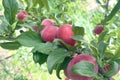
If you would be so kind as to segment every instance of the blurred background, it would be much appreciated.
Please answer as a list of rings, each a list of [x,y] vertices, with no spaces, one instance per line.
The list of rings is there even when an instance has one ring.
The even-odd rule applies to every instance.
[[[94,35],[92,31],[96,25],[100,23],[103,18],[104,20],[105,15],[106,15],[111,11],[115,4],[116,4],[117,0],[109,0],[109,8],[108,10],[109,12],[106,11],[106,1],[108,0],[49,0],[49,4],[50,10],[48,14],[47,11],[43,9],[39,13],[39,10],[37,13],[34,11],[36,7],[30,6],[32,1],[30,0],[18,0],[20,7],[20,9],[27,9],[31,14],[35,14],[39,17],[42,18],[52,18],[52,16],[50,16],[54,14],[57,15],[57,21],[61,24],[66,22],[71,23],[71,22],[75,24],[76,25],[84,27],[86,31],[86,38],[87,40],[91,40],[95,37],[92,35]],[[17,50],[13,50],[15,51],[10,50],[6,50],[2,48],[0,48],[0,80],[58,80],[58,78],[56,76],[55,72],[51,75],[49,74],[47,69],[46,64],[40,66],[39,64],[35,64],[33,60],[33,57],[31,52],[31,48],[23,47],[21,47]],[[116,28],[116,26],[120,26],[120,22],[119,24],[120,18],[117,16],[120,16],[120,12],[112,19],[107,27],[112,28]],[[2,15],[4,10],[3,8],[2,1],[3,0],[0,0],[0,15]],[[120,80],[120,75],[119,73],[114,76],[115,80]],[[64,76],[63,72],[61,72],[62,80],[64,80],[65,76]],[[3,42],[4,41],[0,41],[1,42]],[[26,8],[27,7],[29,8]],[[42,17],[41,16],[42,14]]]

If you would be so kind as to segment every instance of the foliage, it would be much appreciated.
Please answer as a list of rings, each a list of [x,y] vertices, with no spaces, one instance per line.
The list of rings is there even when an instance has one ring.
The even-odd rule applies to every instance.
[[[100,78],[98,77],[103,77],[104,79],[108,79],[112,77],[118,68],[120,64],[119,62],[120,58],[119,52],[120,52],[119,48],[120,42],[120,37],[119,27],[120,25],[118,20],[120,20],[118,17],[120,15],[119,10],[119,6],[120,0],[117,1],[116,5],[112,8],[110,8],[110,10],[108,5],[102,5],[102,3],[109,3],[106,1],[101,3],[101,1],[97,0],[99,5],[100,9],[91,11],[91,13],[88,12],[90,11],[86,8],[82,8],[85,7],[81,4],[87,4],[87,0],[83,1],[77,0],[28,0],[2,0],[2,2],[4,9],[4,15],[0,15],[0,19],[2,22],[0,25],[0,40],[4,40],[5,42],[0,43],[0,46],[6,49],[8,49],[12,50],[17,49],[22,46],[28,47],[32,47],[33,59],[35,63],[39,63],[41,65],[45,63],[46,61],[47,65],[48,71],[51,75],[54,69],[55,71],[56,69],[56,74],[58,78],[61,78],[59,74],[61,70],[65,70],[67,67],[67,63],[64,67],[63,64],[64,63],[68,62],[72,59],[72,55],[75,53],[79,54],[82,53],[87,53],[92,55],[96,58],[99,68],[103,70],[104,65],[105,66],[110,65],[113,67],[110,71],[106,72],[99,71],[99,72],[95,78],[96,79]],[[72,29],[75,34],[75,35],[70,38],[74,39],[78,43],[73,47],[65,43],[61,40],[57,39],[55,39],[52,43],[43,41],[40,35],[40,33],[43,28],[41,24],[42,20],[47,19],[45,18],[52,19],[55,21],[55,25],[60,26],[63,24],[72,24]],[[74,71],[72,72],[79,74],[79,75],[83,74],[86,76],[91,76],[88,74],[84,74],[84,72],[84,71],[88,67],[82,68],[88,64],[82,63],[74,65]],[[23,10],[27,11],[29,15],[23,21],[19,21],[17,18],[17,13]],[[104,31],[99,35],[94,34],[92,29],[96,28],[92,26],[97,26],[97,25],[100,24],[104,26]],[[79,68],[77,68],[75,68],[79,65],[85,65],[81,67],[79,67],[84,70],[82,71],[78,72],[75,71],[79,71]],[[33,28],[34,26],[38,26],[39,32],[35,32]],[[89,67],[93,67],[93,65],[89,64],[88,63]],[[89,70],[90,73],[92,74],[93,71]],[[23,28],[26,30],[21,30]],[[18,30],[19,34],[17,32]]]
[[[44,80],[48,80],[50,78],[51,80],[55,80],[53,79],[57,80],[57,78],[55,74],[55,72],[54,70],[52,75],[49,75],[47,68],[45,63],[40,66],[39,66],[38,62],[36,65],[33,60],[33,55],[34,54],[30,53],[31,49],[32,48],[22,47],[20,48],[16,51],[12,51],[10,52],[14,55],[10,58],[8,59],[4,59],[4,61],[2,57],[3,62],[2,60],[0,63],[0,80],[8,80],[6,79],[13,80],[40,80],[40,79]],[[64,76],[62,73],[61,77],[64,78]],[[6,53],[6,55],[8,55],[11,53]]]

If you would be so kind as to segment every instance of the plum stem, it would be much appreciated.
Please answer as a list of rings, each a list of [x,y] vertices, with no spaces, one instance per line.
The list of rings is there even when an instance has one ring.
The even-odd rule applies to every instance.
[[[114,80],[114,79],[110,77],[106,77],[105,74],[104,76],[105,70],[99,66],[97,67],[99,67],[98,71],[103,77],[108,79],[109,80]]]

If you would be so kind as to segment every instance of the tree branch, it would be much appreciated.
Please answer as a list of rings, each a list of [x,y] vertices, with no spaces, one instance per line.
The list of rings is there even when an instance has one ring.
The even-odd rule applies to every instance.
[[[16,54],[11,54],[13,55],[8,56],[1,60],[0,61],[1,62],[5,60],[10,58]]]

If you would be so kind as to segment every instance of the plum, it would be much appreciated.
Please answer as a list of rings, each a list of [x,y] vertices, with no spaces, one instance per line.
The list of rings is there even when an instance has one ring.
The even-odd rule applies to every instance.
[[[40,33],[43,40],[44,41],[46,41],[53,42],[53,41],[57,36],[58,27],[56,26],[51,26],[47,27],[43,28],[43,29]]]
[[[54,25],[54,21],[51,19],[44,19],[41,23],[41,25],[45,26],[43,27],[50,26]]]
[[[109,71],[111,69],[111,65],[107,65],[106,67],[105,65],[103,69],[106,71]],[[114,75],[118,73],[120,71],[120,67],[119,65],[118,70]]]
[[[32,27],[34,31],[38,32],[39,30],[38,26],[34,26]]]
[[[17,15],[17,19],[22,21],[23,20],[28,16],[28,12],[23,10],[24,11],[20,11]]]
[[[69,63],[67,67],[67,73],[66,71],[68,78],[69,78],[73,80],[92,80],[95,78],[93,77],[89,77],[80,75],[73,73],[71,69],[72,69],[72,68],[76,63],[84,61],[87,62],[92,63],[94,65],[94,69],[95,73],[98,73],[98,66],[96,62],[96,59],[91,55],[82,53],[72,59]]]
[[[58,38],[62,40],[66,43],[71,46],[74,46],[76,43],[77,42],[70,37],[73,36],[74,36],[74,32],[72,30],[72,25],[68,24],[65,24],[61,26],[58,31],[57,36]]]
[[[94,33],[98,35],[102,33],[103,29],[104,31],[103,25],[97,25],[94,30]]]

